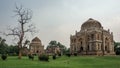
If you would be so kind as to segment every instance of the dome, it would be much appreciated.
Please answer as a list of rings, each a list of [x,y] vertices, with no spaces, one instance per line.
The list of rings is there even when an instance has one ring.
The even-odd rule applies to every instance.
[[[91,18],[90,17],[87,21],[82,24],[81,29],[87,29],[93,27],[98,28],[102,28],[102,27],[99,21],[95,20]]]
[[[31,41],[34,42],[41,42],[41,40],[37,37],[36,37]]]

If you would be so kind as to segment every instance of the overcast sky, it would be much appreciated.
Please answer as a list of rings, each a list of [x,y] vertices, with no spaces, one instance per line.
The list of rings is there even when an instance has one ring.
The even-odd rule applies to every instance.
[[[41,39],[43,45],[47,46],[50,41],[52,40],[56,40],[69,47],[70,42],[70,36],[71,34],[74,35],[76,30],[79,31],[80,31],[81,26],[84,22],[90,18],[92,18],[99,21],[106,30],[110,29],[110,31],[112,31],[114,35],[114,40],[116,41],[120,41],[120,24],[119,26],[120,20],[120,0],[0,0],[0,31],[6,31],[6,28],[9,26],[13,27],[17,25],[17,20],[13,11],[15,8],[15,4],[19,5],[23,5],[23,7],[31,9],[33,12],[33,17],[31,21],[31,23],[34,23],[38,31],[37,33],[32,36],[27,37],[30,39],[30,40],[37,36]],[[11,37],[2,37],[5,38],[8,43],[12,44],[15,42],[11,40],[13,38]],[[0,36],[2,36],[1,33]]]

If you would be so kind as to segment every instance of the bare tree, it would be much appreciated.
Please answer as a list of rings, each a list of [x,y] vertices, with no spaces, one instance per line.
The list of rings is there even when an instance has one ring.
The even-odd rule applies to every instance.
[[[12,28],[7,29],[11,32],[7,33],[8,36],[11,35],[18,39],[18,44],[17,42],[19,50],[19,54],[18,58],[21,59],[22,57],[22,48],[25,47],[25,46],[28,42],[28,40],[25,41],[25,38],[24,38],[27,32],[34,33],[35,31],[35,26],[32,24],[30,22],[32,18],[32,11],[28,9],[26,9],[21,6],[20,7],[16,6],[15,7],[14,13],[15,12],[16,13],[15,16],[17,16],[18,20],[17,18],[18,24],[19,26]]]

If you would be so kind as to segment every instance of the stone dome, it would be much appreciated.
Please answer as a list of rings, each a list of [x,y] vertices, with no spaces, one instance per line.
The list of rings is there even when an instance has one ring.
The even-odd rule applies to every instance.
[[[41,42],[41,40],[37,37],[36,37],[31,41],[34,42]]]
[[[102,28],[102,26],[99,21],[95,20],[91,18],[90,17],[87,21],[82,24],[81,29],[84,30],[82,29],[87,29],[93,27],[98,28]]]

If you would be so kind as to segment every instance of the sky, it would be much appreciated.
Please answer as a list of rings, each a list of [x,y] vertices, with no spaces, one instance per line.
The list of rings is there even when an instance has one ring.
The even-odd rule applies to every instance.
[[[90,18],[92,18],[99,21],[106,30],[110,29],[111,32],[113,32],[115,42],[116,41],[120,41],[120,35],[119,31],[120,25],[119,27],[120,19],[120,0],[0,0],[0,31],[2,32],[7,31],[7,27],[10,26],[10,27],[14,27],[18,25],[17,18],[15,15],[15,13],[13,12],[15,9],[15,4],[19,5],[18,6],[22,5],[24,8],[28,8],[32,10],[33,14],[32,20],[31,21],[36,27],[37,32],[33,35],[28,35],[28,37],[27,37],[30,41],[35,37],[37,36],[38,37],[41,39],[42,43],[45,47],[48,45],[51,40],[55,40],[62,43],[64,45],[68,47],[70,46],[70,35],[74,35],[75,33],[75,31],[80,31],[81,27],[81,26],[84,22]],[[1,33],[0,36],[1,36],[6,39],[6,42],[10,44],[14,44],[16,41],[11,39],[13,39],[13,37],[3,36]]]

